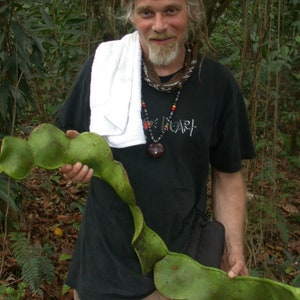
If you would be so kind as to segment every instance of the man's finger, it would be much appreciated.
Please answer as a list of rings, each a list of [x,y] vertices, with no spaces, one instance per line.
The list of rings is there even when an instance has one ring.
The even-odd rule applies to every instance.
[[[78,131],[74,130],[67,130],[66,132],[66,136],[69,138],[74,138],[79,135]]]

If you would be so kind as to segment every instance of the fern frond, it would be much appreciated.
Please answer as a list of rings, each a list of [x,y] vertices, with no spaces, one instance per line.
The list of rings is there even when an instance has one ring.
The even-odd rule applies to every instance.
[[[289,236],[289,230],[284,218],[281,212],[277,209],[276,212],[276,217],[277,223],[276,225],[278,230],[281,237],[281,238],[285,244],[288,244]]]
[[[45,278],[46,281],[49,282],[53,281],[55,272],[55,268],[52,262],[48,257],[44,256],[40,256],[39,259],[40,266],[42,273],[42,277]]]
[[[10,235],[12,243],[12,248],[13,254],[17,261],[20,266],[26,261],[29,251],[29,243],[24,233],[18,233],[14,232],[10,234]]]
[[[36,245],[30,244],[24,234],[20,233],[15,233],[11,235],[12,244],[12,248],[13,254],[22,270],[22,279],[29,285],[33,292],[37,293],[42,296],[43,293],[40,287],[44,279],[49,282],[53,280],[55,268],[51,261],[48,257],[44,256],[41,248]]]
[[[22,277],[24,281],[28,283],[28,284],[32,290],[40,295],[44,295],[40,287],[42,280],[40,264],[40,258],[35,256],[29,256],[27,260],[23,263],[22,268]]]

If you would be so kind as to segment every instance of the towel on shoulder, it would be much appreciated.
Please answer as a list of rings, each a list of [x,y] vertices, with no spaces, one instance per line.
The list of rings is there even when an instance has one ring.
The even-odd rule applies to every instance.
[[[98,134],[105,138],[109,145],[116,148],[122,148],[146,143],[141,116],[141,50],[138,33],[134,32],[125,36],[120,40],[112,41],[101,43],[98,47],[96,51],[92,68],[91,80],[90,101],[91,116],[90,123],[90,131]]]

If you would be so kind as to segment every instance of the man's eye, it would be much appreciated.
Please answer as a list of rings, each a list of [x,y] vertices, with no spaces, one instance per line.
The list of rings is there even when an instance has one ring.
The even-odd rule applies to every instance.
[[[141,11],[140,14],[141,16],[147,18],[147,17],[151,17],[153,15],[152,11],[148,10],[143,10],[145,11]]]
[[[169,8],[166,12],[167,15],[174,15],[178,13],[178,9],[174,8]]]

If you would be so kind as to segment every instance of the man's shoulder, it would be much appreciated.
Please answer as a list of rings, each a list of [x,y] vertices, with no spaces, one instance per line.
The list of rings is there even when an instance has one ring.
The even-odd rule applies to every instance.
[[[210,56],[205,56],[205,58],[203,60],[203,67],[205,67],[213,70],[222,72],[227,73],[232,73],[229,68],[222,63],[216,59]],[[199,58],[201,62],[201,54],[199,57]]]
[[[230,69],[230,68],[226,66],[222,63],[214,58],[207,56],[202,60],[201,61],[201,56],[200,54],[199,59],[200,73],[204,76],[218,80],[222,81],[223,83],[228,82],[234,83],[236,80],[233,73]]]

